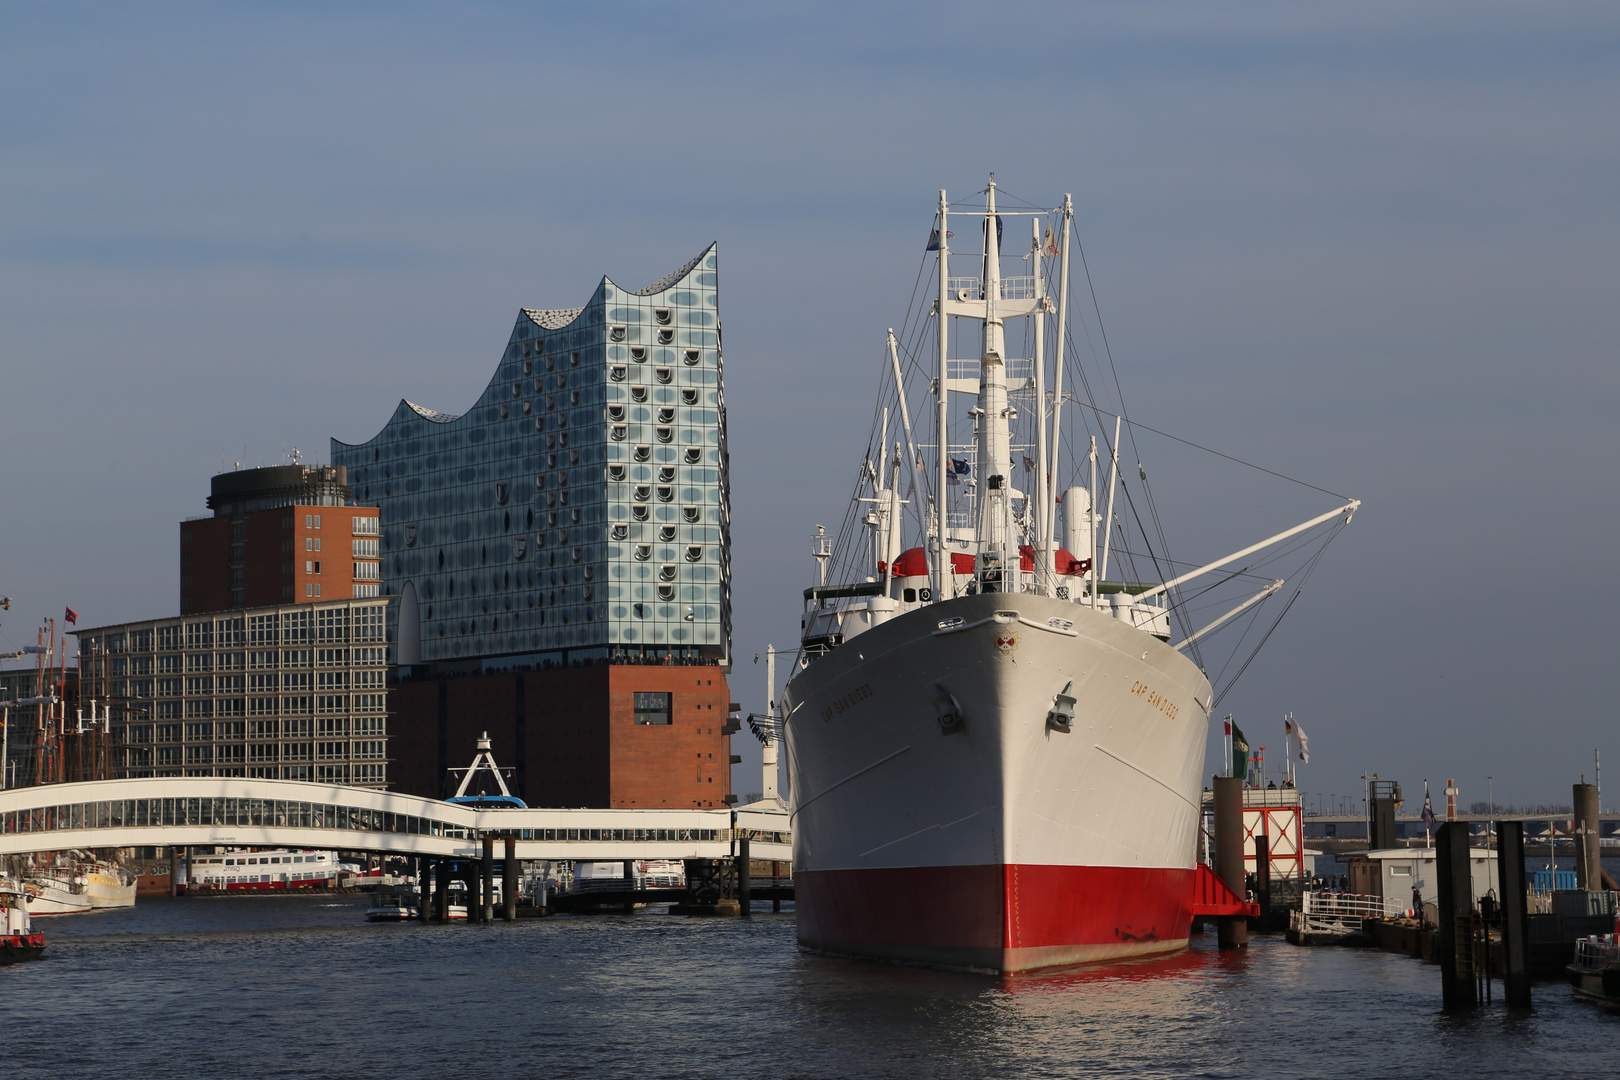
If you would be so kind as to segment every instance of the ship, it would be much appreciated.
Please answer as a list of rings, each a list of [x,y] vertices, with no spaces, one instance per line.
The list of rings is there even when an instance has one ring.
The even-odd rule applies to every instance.
[[[341,862],[336,852],[328,850],[294,849],[233,850],[192,858],[186,881],[178,891],[182,893],[205,891],[245,892],[271,890],[323,889],[336,886],[346,879],[357,878],[362,869],[358,864]]]
[[[1330,539],[1360,504],[1352,499],[1238,552],[1200,565],[1173,562],[1146,542],[1135,544],[1131,564],[1159,570],[1157,581],[1109,577],[1121,560],[1120,445],[1124,409],[1108,416],[1091,402],[1091,450],[1077,455],[1062,418],[1086,403],[1062,380],[1074,365],[1069,289],[1073,207],[999,206],[995,176],[965,210],[940,197],[924,259],[924,304],[907,318],[911,342],[888,333],[873,434],[843,529],[814,536],[819,583],[805,590],[798,655],[779,702],[770,706],[787,751],[799,945],[809,951],[1015,975],[1057,966],[1153,955],[1186,947],[1192,919],[1205,745],[1216,694],[1194,646],[1277,593],[1285,582],[1255,573],[1275,552]],[[1193,629],[1187,585],[1202,598],[1212,580],[1239,592],[1215,619]],[[922,431],[906,389],[908,372],[926,399]],[[952,253],[958,231],[969,250]]]

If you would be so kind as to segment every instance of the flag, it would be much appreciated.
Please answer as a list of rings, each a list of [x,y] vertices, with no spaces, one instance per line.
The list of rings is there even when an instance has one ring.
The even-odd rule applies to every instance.
[[[1229,716],[1223,722],[1225,736],[1230,736],[1232,733],[1232,725]]]
[[[1052,230],[1049,224],[1045,227],[1042,247],[1045,254],[1051,256],[1055,256],[1060,253],[1059,248]]]
[[[1233,740],[1232,749],[1232,776],[1247,780],[1248,770],[1249,745],[1240,728],[1234,722],[1231,726],[1231,732]]]
[[[1293,734],[1294,729],[1292,724],[1291,715],[1287,715],[1284,719],[1285,735],[1289,735]]]
[[[1298,740],[1299,744],[1299,760],[1304,763],[1309,763],[1308,739],[1306,735],[1296,722],[1292,722],[1293,733]]]
[[[928,243],[925,250],[930,251],[936,251],[940,249],[939,230],[935,229],[931,231]],[[948,239],[954,237],[954,232],[947,231],[946,235]]]
[[[66,623],[76,625],[77,614],[70,608],[65,608],[65,619]]]
[[[1427,781],[1425,781],[1425,794],[1421,816],[1427,830],[1432,832],[1436,824],[1436,817],[1433,810]]]
[[[971,464],[965,459],[950,458],[947,473],[947,481],[953,484],[960,483],[960,477],[971,475]]]

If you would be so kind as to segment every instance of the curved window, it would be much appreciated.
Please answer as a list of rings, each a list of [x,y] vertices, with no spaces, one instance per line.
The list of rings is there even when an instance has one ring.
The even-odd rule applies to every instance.
[[[684,360],[685,364],[689,366],[695,366],[700,362],[701,354],[700,350],[696,349],[689,349],[685,351]]]

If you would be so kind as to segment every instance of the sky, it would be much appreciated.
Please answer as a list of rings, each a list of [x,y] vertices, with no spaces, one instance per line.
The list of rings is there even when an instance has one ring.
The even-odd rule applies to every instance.
[[[757,712],[766,692],[754,652],[794,644],[814,524],[841,519],[869,424],[885,329],[903,319],[939,188],[966,199],[995,171],[1004,190],[1045,206],[1074,194],[1077,228],[1132,418],[1364,502],[1261,655],[1221,704],[1274,761],[1290,710],[1312,740],[1300,787],[1325,806],[1375,771],[1413,793],[1455,777],[1463,801],[1564,802],[1602,748],[1620,758],[1614,701],[1616,496],[1620,230],[1620,11],[1601,4],[962,3],[908,4],[93,4],[12,2],[0,9],[0,547],[0,652],[32,640],[37,618],[72,606],[89,626],[177,612],[177,521],[202,513],[210,475],[370,438],[401,398],[461,413],[490,379],[518,308],[577,306],[604,275],[635,289],[718,241],[733,476],[736,699]],[[1185,472],[1170,444],[1143,444],[1177,541],[1178,556],[1213,558],[1333,504],[1228,475]],[[736,790],[758,791],[758,748],[742,736]],[[1217,722],[1206,773],[1220,768]]]

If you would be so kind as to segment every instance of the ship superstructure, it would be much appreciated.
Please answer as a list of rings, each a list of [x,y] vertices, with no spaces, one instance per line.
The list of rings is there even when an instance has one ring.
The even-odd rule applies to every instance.
[[[1106,487],[1095,436],[1082,457],[1065,437],[1069,253],[1073,207],[1005,209],[992,176],[981,206],[961,211],[941,195],[928,251],[936,253],[933,307],[910,322],[932,334],[931,432],[915,427],[905,385],[925,359],[890,332],[886,360],[893,408],[882,409],[850,520],[841,534],[816,537],[820,584],[806,590],[801,651],[780,703],[791,790],[799,939],[806,948],[1007,973],[1181,948],[1188,935],[1205,737],[1215,693],[1195,655],[1198,641],[1278,591],[1283,582],[1251,573],[1282,542],[1350,518],[1354,500],[1229,556],[1186,569],[1144,544],[1159,581],[1112,580],[1107,567],[1117,557],[1120,414],[1099,425],[1106,449]],[[1246,594],[1196,630],[1184,586],[1222,569]],[[970,249],[952,259],[953,224]],[[1004,274],[1002,262],[1022,258],[1024,273]]]

